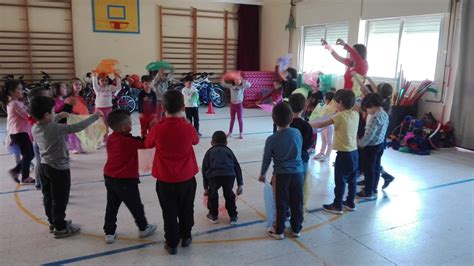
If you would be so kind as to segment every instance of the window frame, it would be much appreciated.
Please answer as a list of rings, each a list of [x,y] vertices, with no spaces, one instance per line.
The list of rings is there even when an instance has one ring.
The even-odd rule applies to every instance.
[[[397,75],[400,70],[400,54],[404,24],[406,20],[411,20],[415,18],[434,17],[440,17],[440,25],[438,41],[438,50],[436,55],[436,59],[434,75],[433,80],[436,84],[442,84],[444,77],[444,66],[446,62],[446,55],[443,51],[446,49],[447,41],[446,27],[447,15],[444,13],[434,13],[434,14],[411,16],[396,17],[386,18],[372,19],[366,20],[365,26],[365,30],[364,43],[369,51],[369,45],[368,47],[369,31],[369,27],[371,22],[394,20],[400,20],[400,26],[399,30],[398,45],[395,72],[393,77],[383,77],[373,76],[372,79],[379,81],[392,81],[397,79]],[[423,80],[412,80],[413,82],[417,83]],[[444,63],[441,68],[440,63]],[[369,64],[369,70],[370,68],[370,62]]]
[[[304,72],[304,64],[305,52],[306,44],[305,46],[306,40],[305,30],[306,28],[315,27],[324,27],[324,38],[327,39],[328,27],[328,26],[335,25],[340,25],[344,24],[347,28],[347,39],[349,36],[350,29],[350,25],[349,21],[339,21],[341,22],[327,23],[318,24],[302,26],[301,29],[300,47],[301,47],[299,54],[298,67],[299,72]],[[343,76],[343,73],[342,75],[336,74],[338,76]]]

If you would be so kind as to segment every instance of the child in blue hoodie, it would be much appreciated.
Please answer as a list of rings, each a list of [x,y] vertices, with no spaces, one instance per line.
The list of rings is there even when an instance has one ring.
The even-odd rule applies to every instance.
[[[204,188],[204,196],[208,196],[208,202],[207,206],[209,210],[207,217],[208,220],[213,223],[218,223],[218,191],[220,187],[222,187],[225,200],[225,206],[230,218],[230,224],[236,224],[238,219],[237,210],[235,203],[235,195],[232,189],[236,178],[238,186],[236,193],[237,195],[241,195],[243,191],[243,183],[242,172],[238,161],[230,148],[227,147],[227,137],[224,131],[217,131],[213,134],[211,143],[212,147],[205,154],[202,165],[202,172]]]

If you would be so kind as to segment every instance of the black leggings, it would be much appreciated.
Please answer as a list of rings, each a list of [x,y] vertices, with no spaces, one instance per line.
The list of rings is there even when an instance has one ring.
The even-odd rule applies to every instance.
[[[33,146],[28,134],[25,132],[21,132],[23,133],[11,134],[10,136],[12,143],[18,146],[20,150],[22,157],[20,161],[12,170],[17,173],[21,172],[22,180],[24,180],[30,177],[30,164],[34,156]]]

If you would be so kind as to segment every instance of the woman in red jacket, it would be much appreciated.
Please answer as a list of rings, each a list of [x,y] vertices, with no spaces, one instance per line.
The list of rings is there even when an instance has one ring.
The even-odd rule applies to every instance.
[[[349,54],[348,58],[343,57],[337,54],[333,49],[327,42],[326,40],[322,39],[321,42],[324,47],[331,52],[332,56],[338,61],[342,63],[346,66],[346,70],[344,76],[344,89],[352,89],[353,85],[351,72],[353,71],[363,76],[367,75],[368,68],[368,64],[366,60],[367,51],[365,46],[362,44],[356,44],[351,47],[341,39],[337,39],[336,45],[342,45],[346,51],[347,50]]]

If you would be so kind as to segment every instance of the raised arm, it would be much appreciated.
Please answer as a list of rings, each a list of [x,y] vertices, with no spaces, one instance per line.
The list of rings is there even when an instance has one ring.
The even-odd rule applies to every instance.
[[[94,70],[91,75],[91,80],[93,89],[96,94],[96,96],[99,92],[99,86],[98,81],[97,74]]]
[[[78,123],[70,125],[64,124],[56,124],[57,126],[57,133],[60,137],[65,135],[79,132],[83,130],[92,124],[100,118],[100,114],[96,113]]]
[[[285,78],[282,73],[279,71],[279,67],[277,64],[275,67],[275,74],[277,79],[281,82],[285,80],[286,80],[286,76]]]

